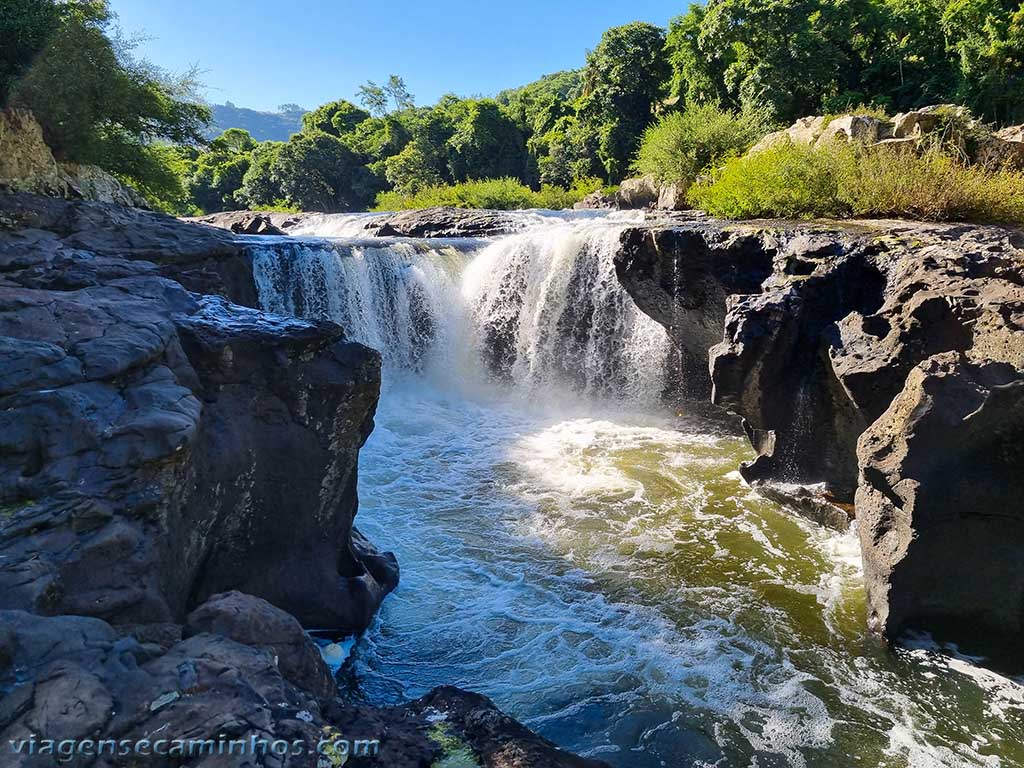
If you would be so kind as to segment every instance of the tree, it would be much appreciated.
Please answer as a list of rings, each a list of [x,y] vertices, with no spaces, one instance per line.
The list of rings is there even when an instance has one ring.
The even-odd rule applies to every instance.
[[[635,22],[607,30],[596,48],[588,54],[583,77],[583,94],[578,104],[578,115],[585,129],[595,134],[598,140],[598,156],[609,179],[615,180],[622,178],[636,149],[640,134],[651,123],[657,106],[661,101],[670,71],[665,52],[665,30],[650,24]]]
[[[374,116],[381,117],[387,113],[388,109],[388,96],[383,88],[372,81],[368,81],[367,83],[359,87],[358,93],[359,93],[358,99],[369,112]]]
[[[185,187],[194,205],[204,212],[209,213],[233,209],[238,203],[235,194],[243,184],[243,180],[251,165],[253,153],[257,145],[248,132],[242,129],[233,128],[226,131],[212,141],[207,152],[197,154],[185,179]]]
[[[338,136],[350,133],[362,122],[370,118],[370,114],[346,100],[342,99],[322,105],[311,112],[305,113],[302,119],[303,132],[309,133],[319,131]]]
[[[400,111],[414,107],[414,98],[407,88],[403,78],[393,74],[390,75],[387,83],[383,88],[386,95],[390,98],[394,105],[394,111]]]
[[[271,171],[276,180],[283,198],[289,203],[303,210],[334,212],[352,210],[369,204],[379,187],[373,175],[362,164],[359,157],[348,148],[339,138],[327,133],[317,132],[308,134],[301,133],[294,136],[280,148]]]
[[[390,157],[385,160],[385,173],[387,181],[395,191],[405,194],[414,194],[424,188],[441,184],[444,180],[437,165],[435,155],[418,140],[413,140],[399,153]]]
[[[526,182],[528,173],[528,160],[524,138],[513,120],[503,112],[499,104],[489,99],[466,101],[464,108],[464,114],[456,124],[454,133],[448,141],[449,153],[449,168],[454,181],[478,179],[514,177]]]
[[[15,81],[25,73],[35,57],[44,47],[61,23],[61,8],[51,0],[6,0],[0,21],[0,107],[6,103],[10,90]]]
[[[168,155],[157,150],[161,140],[182,144],[199,143],[211,113],[195,96],[195,81],[191,74],[173,78],[144,61],[133,59],[130,45],[107,34],[111,16],[104,1],[56,3],[60,10],[59,24],[22,76],[10,89],[10,103],[31,110],[41,124],[48,144],[59,159],[95,164],[133,183],[157,201],[163,192],[175,195],[172,182],[178,182],[171,169],[162,164]]]

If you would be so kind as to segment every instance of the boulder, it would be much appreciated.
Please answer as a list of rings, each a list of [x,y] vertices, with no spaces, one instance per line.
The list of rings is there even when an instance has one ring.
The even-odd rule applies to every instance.
[[[366,628],[382,598],[398,581],[394,557],[377,553],[354,529],[357,453],[369,433],[379,390],[379,354],[347,340],[339,326],[271,315],[212,296],[196,296],[160,274],[158,264],[124,258],[137,243],[140,254],[160,255],[161,233],[167,233],[165,259],[169,268],[200,256],[194,249],[231,236],[144,212],[121,209],[116,217],[100,204],[55,201],[64,206],[58,216],[50,202],[17,205],[0,201],[0,208],[45,225],[43,214],[54,214],[53,231],[20,230],[0,232],[0,502],[0,607],[95,616],[121,625],[177,622],[208,596],[235,588],[266,599],[309,625],[349,632]]]
[[[623,209],[636,209],[654,206],[658,202],[660,191],[659,184],[653,176],[649,175],[641,177],[626,179],[621,182],[615,194],[617,206]]]
[[[687,192],[691,184],[686,181],[676,181],[678,182],[665,183],[660,186],[656,208],[660,210],[670,210],[675,211],[688,209],[690,207],[687,200]]]
[[[780,143],[788,141],[795,143],[813,144],[821,135],[826,125],[826,118],[822,116],[799,118],[793,125],[786,129],[769,133],[761,139],[750,149],[748,153],[758,152]]]
[[[186,617],[186,628],[191,635],[207,633],[223,636],[241,644],[269,650],[274,656],[284,678],[296,686],[312,693],[319,698],[332,698],[337,692],[332,675],[315,645],[307,636],[295,618],[264,600],[235,591],[213,596]]]
[[[445,207],[435,207],[418,210],[402,211],[369,218],[366,225],[367,235],[400,237],[433,238],[487,237],[514,232],[519,226],[513,217],[502,211]]]
[[[147,208],[146,200],[135,191],[96,166],[57,162],[45,141],[42,128],[30,111],[13,109],[0,109],[0,190],[50,195],[67,198],[75,198]]]
[[[603,209],[613,209],[617,207],[616,196],[607,194],[601,190],[595,190],[573,205],[574,210]]]
[[[839,139],[850,142],[871,143],[890,137],[890,128],[887,122],[873,116],[866,115],[848,114],[830,120],[824,127],[815,141],[816,145]]]
[[[1019,652],[1024,635],[1024,569],[1020,566],[1024,539],[1024,447],[1024,380],[1019,369],[1003,363],[973,364],[965,354],[950,351],[931,356],[910,370],[903,388],[882,415],[862,434],[858,446],[860,473],[857,503],[871,626],[896,638],[907,628],[925,628],[967,646],[986,650],[997,637]]]

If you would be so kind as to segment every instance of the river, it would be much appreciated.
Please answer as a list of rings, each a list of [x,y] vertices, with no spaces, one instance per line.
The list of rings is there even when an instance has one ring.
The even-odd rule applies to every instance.
[[[1024,766],[1024,686],[922,636],[891,650],[867,633],[856,534],[821,530],[752,493],[735,470],[752,452],[735,428],[664,403],[663,392],[674,358],[664,330],[637,310],[616,280],[612,261],[620,233],[638,214],[520,214],[521,232],[487,240],[366,239],[358,216],[324,216],[293,240],[268,239],[254,253],[261,302],[269,310],[337,320],[355,338],[383,352],[385,381],[374,432],[361,454],[359,527],[374,542],[397,553],[402,569],[402,584],[386,601],[373,629],[357,641],[345,671],[356,694],[378,703],[404,701],[445,683],[476,690],[560,746],[626,768],[669,766]]]

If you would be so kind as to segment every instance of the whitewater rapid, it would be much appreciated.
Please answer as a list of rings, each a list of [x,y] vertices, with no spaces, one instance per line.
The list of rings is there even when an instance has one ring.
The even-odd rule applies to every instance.
[[[529,211],[513,235],[484,240],[366,239],[361,216],[327,216],[310,225],[300,240],[271,240],[253,253],[260,300],[271,311],[336,320],[351,337],[383,352],[385,384],[373,434],[361,454],[359,526],[372,540],[398,554],[403,583],[386,601],[374,629],[357,642],[345,671],[358,694],[376,702],[407,700],[443,683],[476,689],[561,746],[623,766],[1010,766],[1024,764],[1024,686],[953,655],[938,655],[925,638],[915,649],[890,652],[866,634],[856,535],[824,532],[751,493],[734,470],[750,451],[740,435],[684,413],[664,411],[661,396],[673,359],[665,330],[638,311],[615,278],[613,259],[621,232],[640,214],[566,216]]]

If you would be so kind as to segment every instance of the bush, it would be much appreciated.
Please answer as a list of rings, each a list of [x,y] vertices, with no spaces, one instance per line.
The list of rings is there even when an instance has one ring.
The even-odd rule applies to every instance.
[[[515,178],[503,178],[464,182],[453,185],[436,185],[425,187],[414,193],[405,194],[394,191],[383,192],[377,195],[375,210],[381,211],[428,208],[440,206],[487,209],[508,210],[528,208],[544,208],[557,209],[568,208],[591,192],[601,188],[602,182],[598,179],[584,179],[577,182],[569,189],[547,185],[542,186],[540,191],[533,191]]]
[[[692,181],[704,170],[728,157],[741,154],[771,129],[767,113],[761,110],[750,110],[740,113],[724,110],[713,104],[691,104],[683,111],[667,115],[645,131],[633,167],[639,175],[652,175],[661,182]]]
[[[999,223],[1024,223],[1024,174],[1007,169],[995,169],[969,165],[958,156],[949,154],[936,144],[920,152],[883,147],[857,146],[838,141],[820,147],[786,142],[744,157],[731,159],[708,180],[694,185],[688,193],[691,204],[713,215],[736,219],[771,217],[896,217],[932,221],[954,220]]]

